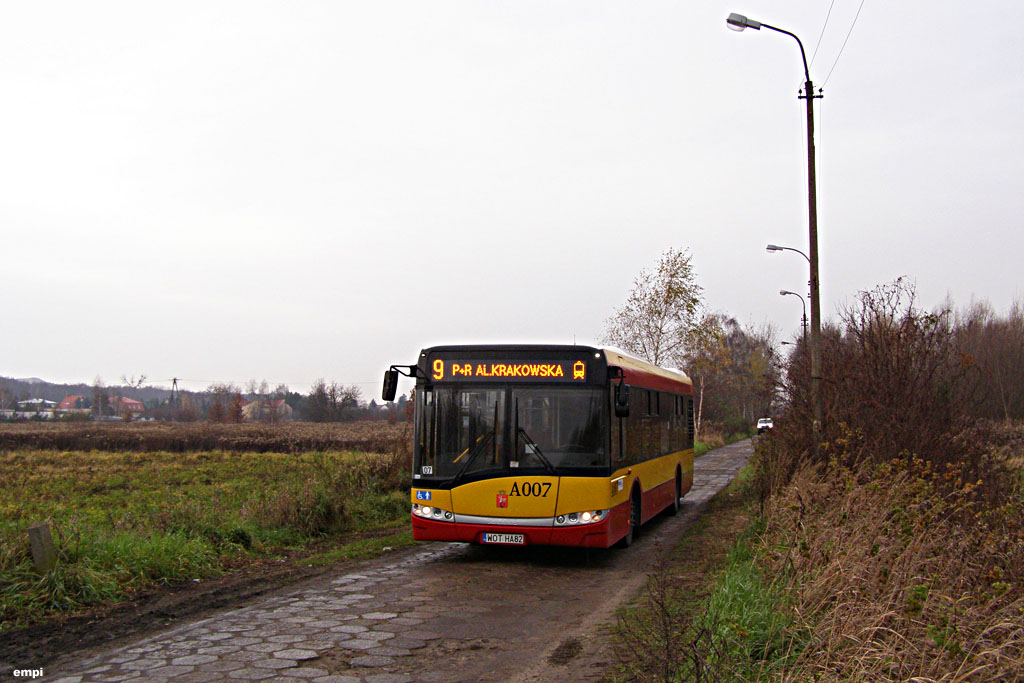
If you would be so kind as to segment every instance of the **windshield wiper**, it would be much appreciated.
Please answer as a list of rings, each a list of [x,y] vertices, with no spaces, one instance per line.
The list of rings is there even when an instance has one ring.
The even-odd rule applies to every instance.
[[[544,456],[539,447],[526,431],[519,423],[519,399],[515,398],[514,417],[515,418],[514,427],[516,435],[516,442],[514,445],[518,458],[518,438],[520,434],[524,437],[528,445],[532,447],[533,452],[549,471],[553,476],[557,474],[555,469],[548,459]]]
[[[447,483],[453,485],[457,483],[465,473],[476,457],[486,449],[486,445],[494,439],[495,433],[492,431],[480,436],[476,443],[457,457],[454,462],[456,462],[464,456],[467,456],[463,464],[453,477]]]
[[[532,447],[532,454],[536,455],[542,463],[550,472],[553,476],[557,474],[555,468],[542,452],[539,446],[530,436],[525,429],[517,426],[518,434],[521,434],[524,438],[528,446]]]

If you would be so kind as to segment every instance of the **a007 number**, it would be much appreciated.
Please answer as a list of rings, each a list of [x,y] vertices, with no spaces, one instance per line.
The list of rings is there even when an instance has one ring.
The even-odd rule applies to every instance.
[[[509,494],[510,496],[531,497],[547,497],[549,491],[551,486],[551,482],[523,482],[521,483],[515,481]]]

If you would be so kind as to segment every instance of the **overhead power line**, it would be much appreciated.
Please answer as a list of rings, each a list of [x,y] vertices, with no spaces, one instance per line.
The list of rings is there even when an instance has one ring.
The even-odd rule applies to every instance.
[[[850,28],[837,56],[821,87],[824,88],[832,74],[842,54],[856,24],[864,4],[865,0],[861,0],[859,7]]]
[[[812,56],[810,63],[812,67],[817,54],[826,28],[833,8],[836,0],[832,0],[824,23]]]

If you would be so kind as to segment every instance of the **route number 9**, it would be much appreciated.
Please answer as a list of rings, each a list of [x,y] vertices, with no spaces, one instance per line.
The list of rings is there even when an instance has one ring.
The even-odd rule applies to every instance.
[[[444,361],[441,359],[437,359],[433,361],[433,380],[442,380],[444,377]]]

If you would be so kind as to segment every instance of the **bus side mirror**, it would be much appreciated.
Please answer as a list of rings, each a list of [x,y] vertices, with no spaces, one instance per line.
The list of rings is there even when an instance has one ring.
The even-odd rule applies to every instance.
[[[385,372],[383,384],[382,397],[384,401],[393,401],[396,395],[399,374],[397,370],[392,368]]]
[[[615,417],[620,418],[626,418],[630,416],[629,393],[629,386],[623,382],[616,384],[614,407]]]

